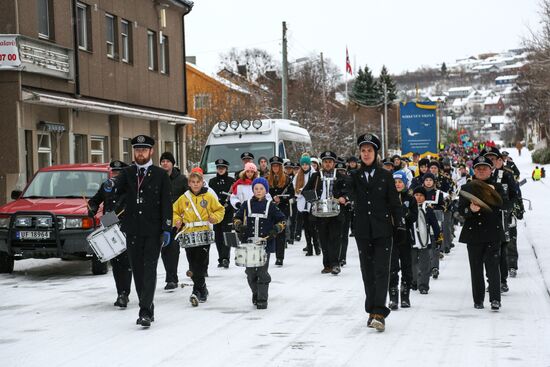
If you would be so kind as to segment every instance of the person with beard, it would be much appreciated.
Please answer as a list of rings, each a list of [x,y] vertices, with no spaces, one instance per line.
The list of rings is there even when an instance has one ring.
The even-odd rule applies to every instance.
[[[139,316],[136,323],[144,327],[149,327],[154,319],[154,296],[156,284],[158,260],[162,246],[171,245],[172,217],[171,186],[170,179],[165,170],[153,165],[152,158],[154,151],[153,147],[155,142],[153,138],[143,135],[139,135],[131,140],[134,156],[135,165],[127,167],[116,177],[112,178],[105,183],[104,190],[108,192],[114,191],[126,195],[126,208],[122,223],[121,229],[126,235],[127,249],[136,289],[139,299]]]
[[[435,242],[435,246],[431,246],[431,274],[434,279],[438,279],[439,275],[439,260],[443,255],[441,246],[443,242],[443,229],[442,227],[444,219],[445,201],[445,194],[440,190],[435,188],[435,177],[430,171],[423,176],[423,186],[426,191],[426,203],[431,206],[434,212],[441,230],[440,234]]]
[[[228,162],[222,158],[215,160],[216,170],[216,176],[209,180],[208,185],[217,195],[220,203],[225,209],[224,219],[219,223],[214,225],[216,247],[218,252],[218,267],[228,268],[230,263],[230,247],[225,245],[223,233],[231,231],[232,220],[234,212],[233,208],[229,202],[230,190],[235,181],[236,180],[228,175],[229,162]]]
[[[479,154],[491,160],[494,169],[492,175],[493,182],[502,186],[502,197],[503,201],[502,214],[502,220],[504,232],[504,241],[501,243],[500,258],[501,292],[508,292],[509,288],[507,283],[508,275],[508,265],[507,260],[508,244],[510,241],[510,232],[509,225],[511,221],[512,214],[515,204],[519,200],[518,192],[519,188],[513,176],[513,171],[505,166],[502,157],[498,148],[488,147]]]
[[[391,311],[386,305],[390,271],[390,260],[392,248],[392,238],[397,231],[406,231],[403,221],[402,209],[398,193],[395,186],[392,174],[381,167],[378,162],[377,157],[381,144],[380,139],[376,135],[367,133],[360,136],[357,140],[357,144],[360,150],[361,168],[350,172],[349,180],[350,198],[355,203],[355,236],[359,252],[360,265],[366,298],[365,303],[365,310],[369,315],[366,325],[381,332],[385,330],[385,321]]]
[[[340,204],[345,204],[347,200],[344,196],[343,188],[345,177],[336,173],[335,166],[337,157],[335,153],[331,151],[325,151],[320,155],[322,167],[321,171],[314,172],[301,193],[308,191],[311,192],[320,200],[330,200],[334,199],[338,200]],[[328,217],[316,217],[315,221],[323,255],[323,265],[322,274],[332,273],[334,275],[338,275],[341,271],[339,262],[340,246],[341,227],[344,219],[342,210],[336,216]],[[311,214],[315,217],[315,211]]]
[[[258,159],[258,170],[260,177],[267,177],[267,176],[269,173],[268,163],[268,159],[266,157],[262,156]]]
[[[129,301],[129,296],[131,288],[132,274],[127,250],[110,261],[118,295],[114,305],[121,308],[126,308]],[[125,200],[126,195],[119,195],[117,191],[105,192],[103,184],[98,191],[88,202],[89,216],[94,217],[97,213],[101,204],[103,203],[103,214],[109,212],[113,212],[121,218],[124,216]],[[110,163],[112,177],[116,177],[122,169],[129,166],[123,162],[115,160]]]
[[[184,193],[188,190],[188,184],[187,177],[183,174],[180,171],[175,165],[175,158],[171,152],[164,152],[160,157],[160,166],[166,171],[170,178],[171,184],[172,200],[172,204]],[[180,253],[180,248],[178,244],[167,246],[161,250],[161,256],[164,266],[166,274],[165,279],[166,285],[164,289],[168,291],[173,291],[178,287],[179,281],[177,272]]]
[[[464,224],[458,241],[467,244],[467,248],[470,267],[473,300],[475,309],[484,309],[485,287],[485,281],[483,271],[484,265],[489,284],[489,297],[492,310],[498,311],[501,306],[500,273],[499,265],[500,257],[500,246],[504,238],[501,217],[502,198],[495,187],[491,177],[492,171],[492,164],[490,160],[482,156],[478,156],[473,163],[475,175],[472,180],[462,187],[459,201],[458,212],[464,219]]]
[[[178,232],[181,228],[182,235],[198,232],[210,231],[213,225],[220,223],[224,219],[225,210],[218,200],[204,185],[203,175],[197,171],[191,171],[189,178],[189,188],[173,205],[173,222]],[[207,258],[209,253],[208,249],[210,244],[207,245],[185,248],[185,251],[189,262],[189,266],[192,271],[193,290],[190,298],[190,302],[195,308],[200,303],[206,302],[209,293],[206,286],[205,277],[207,270]]]
[[[425,158],[423,158],[418,161],[418,167],[416,171],[417,176],[412,179],[411,184],[409,187],[412,191],[413,190],[417,187],[422,186],[422,182],[424,174],[428,172],[429,159]]]
[[[269,186],[269,192],[274,202],[287,219],[291,217],[291,205],[290,201],[294,196],[294,188],[292,184],[292,179],[283,172],[283,159],[277,156],[269,158],[270,170],[267,179]],[[276,245],[276,266],[282,266],[284,261],[286,242],[286,231],[277,235],[275,239]]]
[[[390,310],[398,310],[399,294],[401,299],[401,307],[406,308],[410,307],[410,302],[409,295],[412,282],[412,270],[411,265],[412,257],[411,250],[414,239],[413,234],[413,225],[416,221],[418,216],[418,209],[416,199],[407,191],[407,185],[408,179],[406,173],[401,170],[397,170],[393,175],[396,189],[399,194],[400,201],[402,205],[404,224],[407,231],[396,231],[394,234],[394,240],[391,258],[389,289],[389,295],[390,299],[389,306]],[[398,288],[399,282],[399,271],[401,271],[401,286],[400,293]]]
[[[293,181],[296,198],[298,214],[301,219],[303,229],[306,240],[306,247],[302,250],[306,252],[305,256],[312,256],[315,249],[315,255],[320,255],[320,247],[314,222],[315,218],[311,214],[311,204],[307,202],[302,193],[302,191],[315,171],[312,169],[310,156],[305,155],[300,159],[301,169],[295,177]]]

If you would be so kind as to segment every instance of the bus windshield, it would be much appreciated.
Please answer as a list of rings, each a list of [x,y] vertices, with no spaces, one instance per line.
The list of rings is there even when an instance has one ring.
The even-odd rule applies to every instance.
[[[234,172],[242,170],[243,167],[242,162],[240,157],[243,152],[251,152],[254,156],[254,162],[257,166],[258,157],[264,156],[268,159],[275,155],[275,146],[273,142],[251,142],[249,143],[243,143],[220,145],[214,145],[206,146],[201,161],[200,166],[206,174],[216,173],[215,160],[222,158],[230,163],[229,171]]]

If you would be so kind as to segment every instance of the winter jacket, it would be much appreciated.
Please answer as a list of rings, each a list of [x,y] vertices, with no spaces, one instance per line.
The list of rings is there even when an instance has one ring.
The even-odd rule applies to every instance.
[[[180,172],[179,168],[174,167],[170,176],[171,185],[172,189],[172,203],[176,202],[180,196],[184,194],[189,188],[188,184],[188,180],[186,176]]]
[[[215,219],[215,224],[221,222],[224,216],[225,210],[223,206],[219,202],[207,189],[203,187],[198,194],[194,194],[191,190],[186,191],[173,205],[173,221],[174,225],[180,219],[184,225],[183,232],[187,233],[194,232],[205,231],[211,229],[211,225],[208,221],[209,216]],[[192,202],[199,215],[196,214],[191,202]]]

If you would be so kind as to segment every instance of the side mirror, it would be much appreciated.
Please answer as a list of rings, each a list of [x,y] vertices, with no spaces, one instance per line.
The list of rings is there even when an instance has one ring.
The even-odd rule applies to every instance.
[[[13,190],[11,193],[11,199],[16,200],[22,195],[22,191],[20,190]]]

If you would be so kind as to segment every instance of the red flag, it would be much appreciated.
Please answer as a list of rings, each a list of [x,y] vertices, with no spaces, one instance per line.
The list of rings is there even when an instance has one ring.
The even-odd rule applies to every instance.
[[[354,74],[352,72],[352,67],[350,61],[347,46],[346,49],[346,72],[350,74],[350,75]]]

